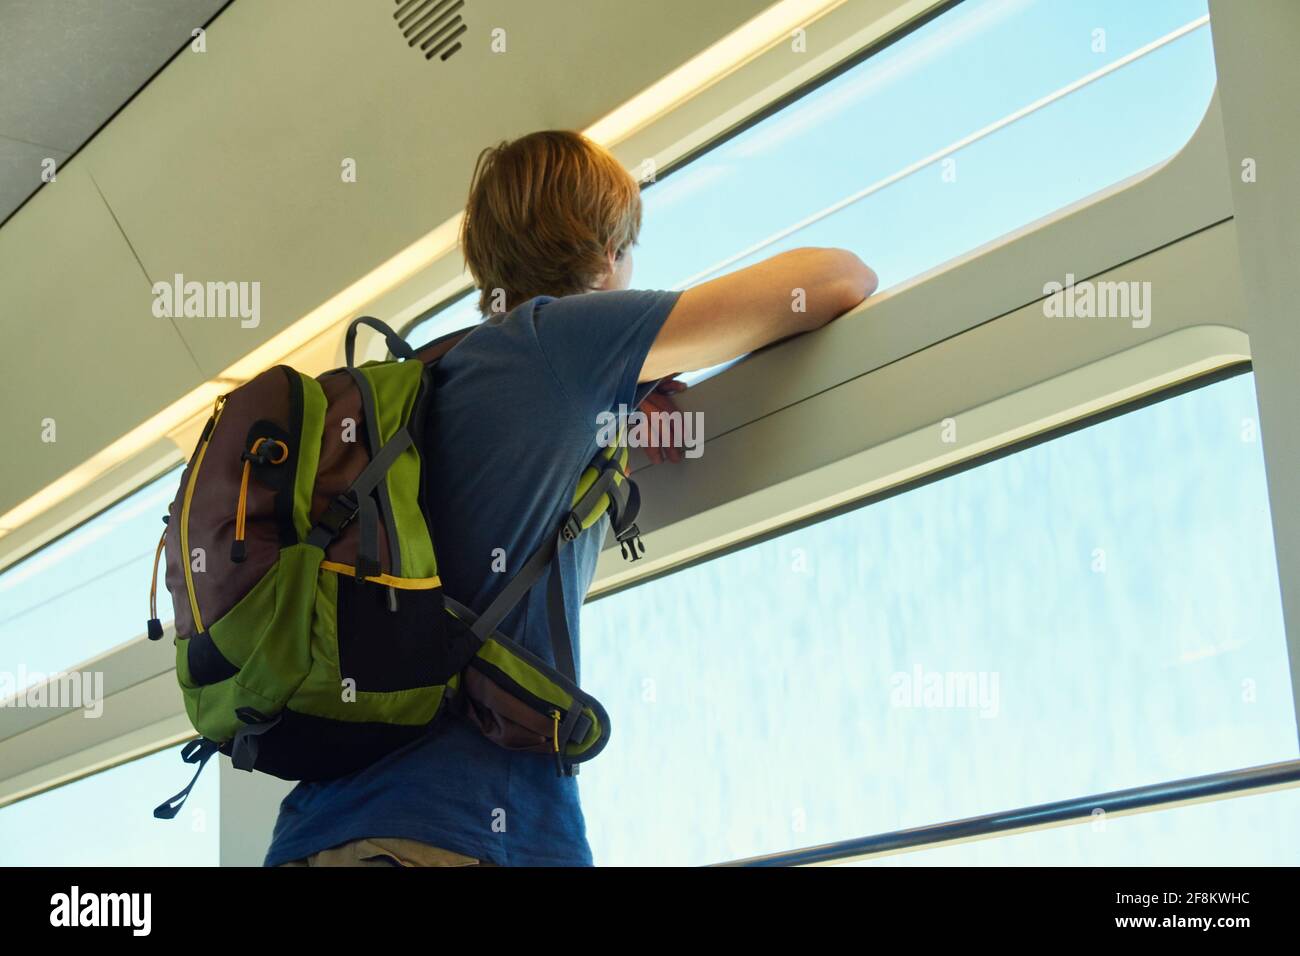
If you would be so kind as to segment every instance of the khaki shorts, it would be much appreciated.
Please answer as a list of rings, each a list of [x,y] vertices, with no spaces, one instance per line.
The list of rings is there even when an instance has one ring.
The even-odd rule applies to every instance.
[[[318,852],[306,858],[279,864],[286,867],[326,866],[343,867],[419,867],[494,866],[492,863],[404,838],[370,838],[357,840]]]

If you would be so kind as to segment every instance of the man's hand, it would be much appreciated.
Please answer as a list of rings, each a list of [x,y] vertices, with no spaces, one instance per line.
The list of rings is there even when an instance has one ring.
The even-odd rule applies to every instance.
[[[672,442],[674,434],[680,436],[681,428],[673,429],[672,419],[660,417],[676,412],[680,414],[671,396],[687,388],[686,384],[676,379],[676,373],[660,381],[658,385],[643,401],[639,408],[648,418],[648,432],[650,440],[661,439],[660,443],[646,446],[644,450],[652,464],[660,464],[665,461],[680,462],[684,459],[683,449]]]

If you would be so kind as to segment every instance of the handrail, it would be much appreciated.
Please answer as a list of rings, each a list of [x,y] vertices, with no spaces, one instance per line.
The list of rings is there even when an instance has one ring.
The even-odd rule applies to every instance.
[[[1245,795],[1249,793],[1300,785],[1300,759],[1297,759],[1065,800],[816,846],[715,864],[719,866],[802,866],[881,856],[947,844],[1013,834],[1052,826],[1076,824],[1094,819],[1099,811],[1109,815],[1147,812],[1177,804]]]

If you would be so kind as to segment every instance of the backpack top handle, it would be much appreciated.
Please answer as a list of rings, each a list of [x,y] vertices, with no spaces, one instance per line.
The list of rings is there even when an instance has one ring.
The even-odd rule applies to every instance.
[[[345,336],[345,355],[346,367],[354,368],[355,343],[358,326],[365,325],[377,330],[384,336],[389,352],[396,357],[403,359],[415,359],[415,350],[389,326],[380,320],[369,316],[363,316],[355,319],[350,323]]]

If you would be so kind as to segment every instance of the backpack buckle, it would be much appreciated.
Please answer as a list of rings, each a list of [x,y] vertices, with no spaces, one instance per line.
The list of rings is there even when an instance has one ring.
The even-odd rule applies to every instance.
[[[641,539],[638,526],[633,523],[622,531],[616,534],[616,539],[619,543],[622,556],[625,560],[635,561],[645,554],[645,547]]]
[[[340,494],[332,501],[324,514],[317,520],[316,525],[329,532],[331,539],[336,538],[342,531],[356,516],[359,510],[359,503],[353,491],[347,491]]]
[[[361,505],[353,491],[349,490],[336,496],[325,511],[316,521],[306,539],[307,543],[317,546],[323,551],[335,540],[342,531],[358,514]]]
[[[582,526],[576,514],[571,510],[566,517],[560,531],[561,535],[565,541],[572,541],[576,539],[582,531]]]

